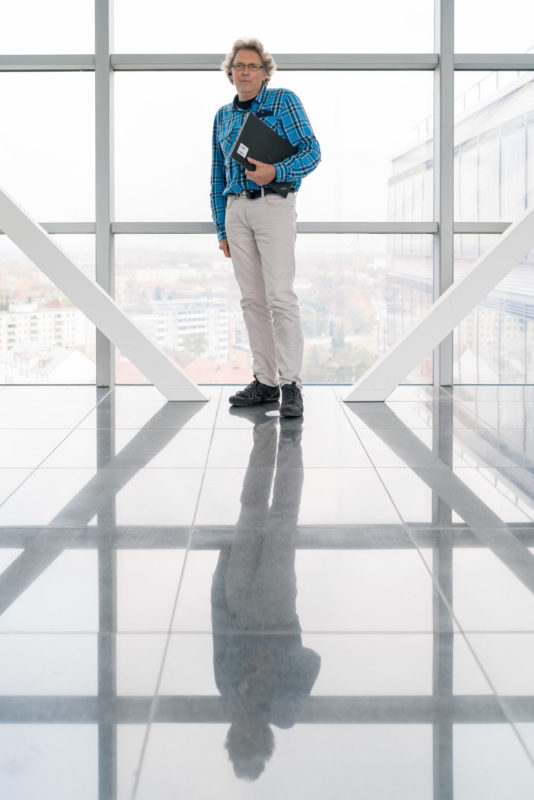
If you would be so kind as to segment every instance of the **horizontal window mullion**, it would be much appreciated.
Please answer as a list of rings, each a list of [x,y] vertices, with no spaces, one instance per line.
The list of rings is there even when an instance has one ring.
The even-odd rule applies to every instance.
[[[301,233],[334,234],[375,233],[383,234],[402,233],[415,233],[430,234],[437,233],[439,225],[435,222],[377,221],[368,222],[350,221],[309,221],[311,222],[297,222],[297,232]],[[215,229],[211,222],[118,222],[112,223],[112,233],[117,234],[198,234],[213,233]]]
[[[438,66],[439,58],[436,53],[420,54],[313,54],[274,54],[278,69],[284,71],[372,70],[433,70]],[[124,71],[218,71],[225,54],[115,54],[111,56],[112,69]],[[11,55],[0,55],[0,71],[95,71],[95,54],[47,55],[35,54]],[[534,70],[534,54],[455,54],[454,59],[454,68],[459,71],[516,70]]]
[[[93,54],[73,55],[51,55],[0,55],[0,71],[94,71],[95,67],[95,57]]]
[[[497,70],[501,71],[512,70],[534,70],[534,54],[460,54],[456,53],[454,57],[454,69],[461,71],[493,71]]]
[[[504,232],[512,223],[510,222],[456,222],[454,225],[454,234],[499,234]]]
[[[432,54],[273,54],[279,70],[313,71],[336,70],[434,70],[438,63],[438,55]],[[225,55],[221,54],[116,54],[111,56],[112,67],[116,70],[183,70],[187,71],[208,70],[219,70]]]

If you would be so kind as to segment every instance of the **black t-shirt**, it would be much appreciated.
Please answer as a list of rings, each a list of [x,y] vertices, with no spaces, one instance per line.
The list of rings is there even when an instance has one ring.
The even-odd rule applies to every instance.
[[[256,98],[251,98],[253,99],[242,101],[236,98],[236,103],[237,107],[241,109],[246,110],[250,109],[251,106],[255,99]]]

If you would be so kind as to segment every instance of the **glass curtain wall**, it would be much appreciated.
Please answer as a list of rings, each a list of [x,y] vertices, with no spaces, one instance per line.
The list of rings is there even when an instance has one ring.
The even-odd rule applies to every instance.
[[[411,327],[433,301],[433,240],[440,236],[434,212],[435,145],[434,140],[435,78],[433,4],[427,0],[382,0],[371,5],[338,0],[317,35],[299,25],[281,27],[252,9],[247,31],[238,31],[217,3],[208,0],[191,11],[192,17],[185,26],[178,6],[170,0],[153,0],[149,16],[141,0],[115,0],[112,44],[114,151],[111,176],[115,199],[112,214],[117,302],[193,379],[203,382],[240,382],[249,374],[250,358],[231,269],[218,250],[211,228],[209,205],[210,134],[214,112],[234,95],[218,64],[236,36],[258,34],[280,62],[272,84],[291,88],[302,98],[322,147],[323,161],[299,191],[298,283],[306,336],[305,381],[351,383]],[[2,94],[5,121],[0,132],[2,187],[53,233],[69,234],[73,258],[80,266],[94,264],[94,243],[86,245],[95,230],[95,151],[94,12],[102,0],[53,0],[44,16],[37,0],[20,0],[0,32]],[[466,262],[457,255],[485,231],[497,234],[534,203],[534,73],[529,57],[532,9],[518,0],[505,21],[484,4],[485,26],[480,27],[481,0],[457,0],[454,7],[456,52],[473,55],[456,56],[454,170],[454,215],[459,227],[456,248],[457,276]],[[52,285],[44,292],[42,277],[0,236],[0,382],[93,382],[96,375],[94,329],[80,321],[82,315]],[[517,340],[488,357],[490,364],[467,369],[488,346],[487,318],[484,341],[473,338],[482,326],[465,322],[455,333],[455,381],[531,381],[527,355],[516,358]],[[533,290],[527,261],[517,266],[522,280],[514,282],[514,302],[507,304],[506,336],[528,342],[527,301]],[[145,382],[144,377],[117,351],[115,379],[119,382]],[[35,368],[17,371],[11,364],[17,352],[39,353]],[[432,380],[431,356],[405,380],[424,383]],[[492,340],[502,342],[502,315],[492,314]],[[495,57],[495,70],[478,52],[510,53],[507,64]],[[57,358],[70,366],[55,373],[44,366]],[[208,32],[194,17],[217,20]],[[54,314],[54,326],[34,321]]]

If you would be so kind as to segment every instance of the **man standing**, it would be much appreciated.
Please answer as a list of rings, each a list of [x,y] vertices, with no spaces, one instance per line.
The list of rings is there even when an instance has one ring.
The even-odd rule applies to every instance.
[[[233,102],[220,108],[215,117],[212,149],[211,208],[221,251],[232,259],[234,270],[241,292],[241,304],[253,357],[254,380],[246,387],[229,398],[233,406],[249,406],[278,400],[282,389],[281,416],[302,416],[303,410],[301,375],[303,340],[297,296],[294,291],[296,222],[295,201],[302,179],[316,167],[320,160],[320,149],[300,100],[294,93],[284,89],[268,89],[267,85],[275,68],[275,62],[257,39],[237,40],[221,67],[238,91]],[[294,155],[273,166],[250,158],[251,170],[246,170],[230,157],[230,153],[247,111],[254,114],[298,149]],[[273,182],[285,184],[289,191],[285,197],[270,187]]]

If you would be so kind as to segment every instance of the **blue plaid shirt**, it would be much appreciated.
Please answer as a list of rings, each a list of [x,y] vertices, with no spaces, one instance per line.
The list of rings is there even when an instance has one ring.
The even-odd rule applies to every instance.
[[[298,149],[294,155],[274,165],[276,169],[276,182],[289,182],[295,191],[300,187],[303,178],[316,168],[321,158],[320,148],[300,100],[293,92],[283,89],[269,89],[264,85],[248,110],[255,114]],[[247,112],[239,108],[235,98],[233,102],[221,107],[217,113],[214,121],[212,145],[211,202],[212,215],[219,241],[226,239],[225,224],[226,199],[229,194],[237,194],[246,189],[258,189],[257,184],[247,179],[244,168],[229,155]]]

